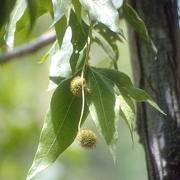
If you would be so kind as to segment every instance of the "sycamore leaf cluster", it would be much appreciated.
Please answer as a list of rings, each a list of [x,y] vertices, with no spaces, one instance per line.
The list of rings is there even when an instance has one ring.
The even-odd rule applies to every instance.
[[[81,128],[88,115],[91,116],[97,127],[97,129],[104,138],[107,145],[112,151],[117,141],[117,121],[122,118],[127,124],[130,130],[131,134],[133,133],[134,121],[136,115],[134,101],[139,102],[147,102],[159,111],[163,113],[162,111],[149,95],[143,90],[134,87],[129,77],[125,74],[118,70],[119,50],[117,45],[125,40],[119,19],[121,15],[141,37],[149,42],[153,45],[145,25],[142,20],[131,6],[125,2],[113,0],[18,0],[9,0],[3,2],[0,8],[0,12],[7,10],[0,19],[0,52],[5,51],[4,47],[13,48],[16,37],[16,32],[23,31],[30,32],[39,17],[48,12],[53,17],[53,22],[51,26],[56,31],[57,40],[52,46],[50,50],[46,53],[41,61],[42,63],[51,56],[51,62],[49,78],[50,78],[50,84],[49,89],[54,89],[46,119],[43,126],[37,151],[32,165],[27,176],[27,180],[31,180],[35,176],[50,165],[72,144]],[[102,47],[112,61],[113,68],[100,68],[89,66],[89,55],[92,43],[96,43]],[[88,130],[83,137],[78,135],[79,142],[85,146],[95,146],[97,137]],[[83,141],[86,140],[91,136],[92,141]]]

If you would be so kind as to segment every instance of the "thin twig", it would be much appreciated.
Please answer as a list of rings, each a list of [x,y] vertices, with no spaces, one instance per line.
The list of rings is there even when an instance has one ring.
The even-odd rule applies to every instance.
[[[85,105],[85,89],[83,84],[85,69],[88,63],[90,50],[92,41],[92,23],[89,30],[87,45],[86,54],[86,55],[84,63],[81,74],[82,84],[82,106],[80,118],[78,127],[78,131],[80,131],[81,126],[83,118]]]
[[[0,64],[6,63],[7,62],[15,58],[25,55],[33,53],[37,51],[51,43],[52,43],[56,40],[56,36],[55,32],[50,32],[45,34],[44,34],[34,41],[27,44],[25,44],[16,48],[5,53],[4,54],[0,54]]]

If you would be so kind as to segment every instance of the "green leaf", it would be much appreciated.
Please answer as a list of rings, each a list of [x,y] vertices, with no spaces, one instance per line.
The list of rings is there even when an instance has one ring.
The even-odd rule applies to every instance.
[[[130,88],[125,88],[126,92],[133,98],[137,101],[142,102],[146,102],[153,106],[153,107],[163,114],[166,115],[155,102],[150,96],[147,92],[141,89],[132,87],[128,87]]]
[[[49,77],[50,81],[49,89],[47,90],[49,90],[53,89],[57,87],[57,85],[59,85],[62,81],[63,80],[66,78],[62,77],[58,76],[60,77],[54,76],[55,77],[51,76]],[[51,85],[51,83],[52,83],[52,84]]]
[[[63,16],[68,14],[68,10],[71,6],[71,0],[52,0],[54,14],[54,18],[53,25],[57,23]]]
[[[139,16],[135,10],[127,3],[124,3],[123,6],[123,14],[128,23],[134,28],[134,29],[143,39],[148,41],[153,52],[155,57],[156,57],[158,49],[157,51],[156,47],[150,37],[147,29],[144,22]]]
[[[116,84],[119,88],[126,87],[133,87],[133,85],[131,80],[125,73],[119,72],[121,71],[105,68],[95,68],[95,69],[107,78]]]
[[[128,23],[132,26],[137,33],[144,39],[150,41],[150,38],[146,27],[143,21],[139,16],[135,10],[127,3],[124,3],[123,6],[123,14]]]
[[[23,15],[27,6],[26,0],[17,0],[16,4],[10,16],[10,20],[8,26],[8,28],[6,34],[6,41],[7,45],[11,48],[13,48],[14,44],[14,36],[16,29],[16,24],[20,19]]]
[[[87,49],[85,46],[85,48],[81,50],[78,54],[78,58],[76,62],[73,64],[71,64],[71,68],[73,65],[74,67],[73,66],[74,70],[75,73],[81,70],[82,69],[86,58],[86,53]]]
[[[118,68],[117,62],[119,57],[119,52],[117,44],[116,43],[118,39],[119,41],[119,36],[115,33],[107,28],[106,26],[102,24],[97,24],[99,25],[95,26],[95,31],[93,31],[93,41],[95,42],[102,47],[107,54],[110,58],[112,61],[114,65],[115,69],[119,69]]]
[[[29,25],[30,27],[29,23],[30,19],[29,21],[29,10],[27,7],[23,15],[16,24],[16,33],[20,33],[22,30],[26,30],[26,33],[30,33],[28,32],[29,30]]]
[[[83,22],[80,24],[76,15],[72,10],[71,12],[69,23],[70,27],[71,25],[72,31],[72,43],[73,45],[75,50],[81,51],[84,47],[87,41],[89,29],[89,27]]]
[[[107,27],[107,26],[101,23],[97,23],[94,28],[99,33],[109,42],[119,41],[122,42],[122,40],[120,36],[115,32],[114,32],[108,28]],[[107,36],[109,37],[106,37]]]
[[[72,39],[73,49],[73,53],[71,57],[70,64],[71,62],[71,67],[73,72],[77,72],[76,70],[78,61],[79,59],[80,54],[82,49],[86,49],[84,48],[87,42],[88,35],[89,31],[89,27],[82,21],[83,22],[79,23],[78,18],[74,12],[75,11],[71,10],[70,20],[69,21],[69,25],[71,26],[72,30]]]
[[[56,35],[59,45],[60,49],[61,47],[65,33],[67,26],[67,20],[66,16],[63,16],[57,23],[56,21],[55,27]]]
[[[16,29],[17,34],[15,35],[21,34],[23,33],[25,37],[21,37],[24,38],[26,38],[27,34],[29,36],[31,34],[33,26],[35,25],[35,23],[39,17],[46,13],[51,13],[52,15],[52,5],[51,0],[37,0],[39,1],[33,0],[23,0],[28,2],[28,6],[25,11],[23,15],[17,23],[16,26],[17,26]],[[26,40],[27,42],[27,39]]]
[[[52,11],[52,5],[51,0],[27,0],[28,4],[29,16],[30,20],[30,24],[29,28],[30,26],[29,30],[31,30],[33,27],[37,18],[44,14],[44,13],[49,12],[51,13]]]
[[[63,79],[64,78],[68,78],[70,77],[72,73],[70,65],[70,59],[73,52],[73,47],[71,42],[72,36],[72,32],[71,27],[68,27],[65,34],[62,45],[61,49],[59,50],[52,56],[50,68],[50,77],[59,77]],[[50,85],[48,89],[50,89],[49,90],[57,86],[51,84]]]
[[[38,8],[37,1],[35,0],[27,0],[28,4],[29,13],[30,21],[30,31],[32,29],[35,23],[37,17],[38,17],[37,13],[38,15]]]
[[[133,85],[129,77],[125,74],[119,71],[111,69],[103,68],[96,68],[96,70],[104,76],[111,81],[116,84],[116,85],[119,89],[121,94],[119,94],[117,98],[118,98],[119,102],[120,110],[120,116],[124,119],[128,126],[130,130],[131,134],[132,135],[134,119],[135,117],[135,107],[132,100],[131,99],[123,88],[124,87],[128,87],[126,88],[133,87]]]
[[[59,43],[59,47],[61,47],[62,43],[66,28],[67,28],[67,17],[66,17],[68,13],[68,11],[71,6],[71,0],[52,0],[54,16],[54,18],[53,22],[51,26],[55,25],[55,29],[57,38]]]
[[[148,31],[143,20],[141,19],[137,13],[128,3],[124,3],[123,6],[123,14],[128,23],[134,28],[134,29],[143,39],[148,41],[150,45],[150,48],[154,54],[153,54],[155,57],[156,58],[158,50],[157,49],[149,35]]]
[[[80,2],[78,1],[80,0],[72,0],[72,3],[74,7],[76,15],[80,24],[81,24],[81,20],[82,22],[81,17],[81,11],[82,7]]]
[[[109,69],[103,68],[96,68],[96,70],[102,74],[107,78],[113,82],[118,88],[120,92],[120,93],[131,96],[131,97],[137,101],[142,101],[147,102],[160,112],[163,114],[165,114],[160,108],[153,100],[148,93],[141,89],[135,88],[134,87],[129,77],[125,74],[116,70]]]
[[[90,113],[97,127],[100,131],[101,133],[104,137],[107,144],[110,145],[115,143],[117,139],[116,123],[115,123],[118,116],[118,114],[116,100],[112,85],[111,85],[107,79],[103,78],[104,77],[94,70],[90,69],[89,69],[88,74],[88,82],[89,94],[87,97],[87,101],[88,99]]]
[[[5,39],[4,39],[6,32],[6,30],[5,26],[1,26],[3,27],[0,29],[0,53],[4,51],[5,47],[4,47],[6,43],[5,44]]]
[[[3,26],[3,25],[7,24],[7,22],[9,18],[10,14],[14,7],[16,2],[16,0],[2,0],[0,6],[0,31],[1,29]]]
[[[118,94],[118,97],[120,105],[120,115],[124,120],[128,126],[130,130],[132,136],[134,122],[135,118],[135,106],[132,100],[129,96],[120,94],[119,96]]]
[[[121,32],[119,22],[119,17],[117,9],[114,6],[111,0],[80,0],[81,3],[85,10],[88,11],[89,14],[91,18],[91,20],[96,21],[97,21],[104,24],[108,27],[113,31],[119,33]]]
[[[43,9],[45,12],[48,11],[51,13],[53,8],[52,5],[52,1],[50,0],[39,0],[37,1],[39,9]]]
[[[117,46],[113,46],[115,47],[117,51],[114,51],[114,50],[111,45],[112,44],[110,44],[98,33],[94,32],[93,35],[93,41],[95,42],[102,47],[107,54],[110,58],[111,59],[112,59],[114,63],[116,63],[119,55],[118,53],[116,55],[115,52],[118,52],[118,47]]]
[[[78,129],[78,125],[80,118],[82,102],[81,98],[73,96],[70,90],[70,84],[71,78],[62,82],[55,91],[52,98],[51,103],[50,109],[43,127],[38,148],[34,161],[31,167],[26,180],[30,180],[40,172],[46,168],[54,162],[60,154],[66,150],[70,146],[74,140],[77,134]],[[85,114],[87,114],[87,107],[85,110]]]

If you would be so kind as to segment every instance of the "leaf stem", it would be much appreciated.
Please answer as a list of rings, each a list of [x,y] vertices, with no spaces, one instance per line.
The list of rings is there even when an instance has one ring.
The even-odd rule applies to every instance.
[[[92,41],[92,27],[93,29],[92,23],[90,23],[90,27],[88,35],[87,45],[86,52],[85,60],[83,66],[81,74],[82,84],[82,106],[80,118],[78,126],[78,131],[80,131],[81,127],[82,120],[83,118],[85,103],[85,87],[83,83],[84,83],[84,75],[86,68],[86,66],[88,63],[90,50]]]

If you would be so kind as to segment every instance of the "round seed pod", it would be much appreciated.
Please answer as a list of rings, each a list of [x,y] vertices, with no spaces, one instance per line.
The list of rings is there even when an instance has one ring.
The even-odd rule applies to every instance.
[[[97,137],[95,133],[93,131],[89,130],[81,130],[78,134],[76,138],[79,145],[80,144],[83,148],[90,149],[95,148],[97,143]]]
[[[74,77],[70,83],[70,90],[74,96],[76,96],[80,97],[82,93],[82,85],[85,89],[86,85],[86,81],[83,77],[83,79],[79,76],[75,76],[77,77]]]

